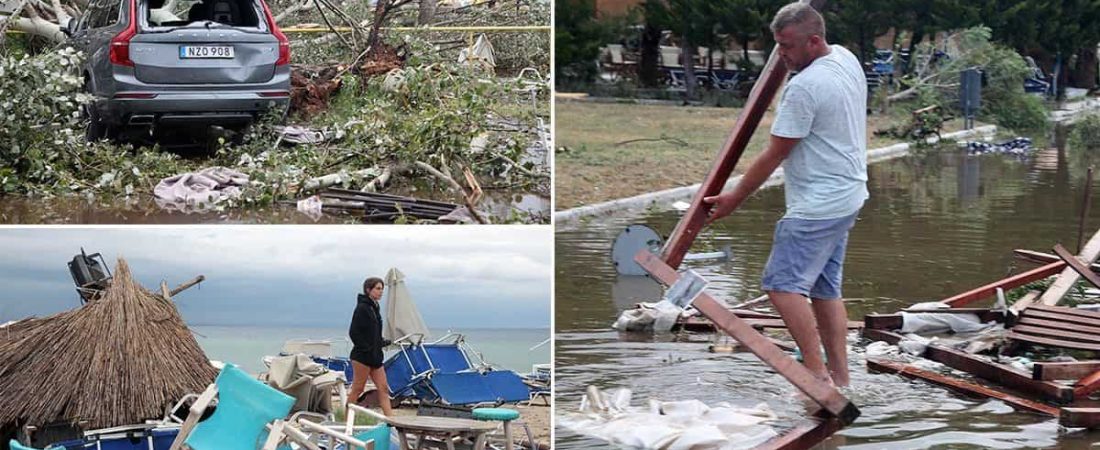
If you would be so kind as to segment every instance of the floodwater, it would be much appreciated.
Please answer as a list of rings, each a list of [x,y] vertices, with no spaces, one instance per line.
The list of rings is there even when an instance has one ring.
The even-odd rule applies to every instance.
[[[870,197],[851,233],[845,269],[844,291],[850,319],[859,320],[870,312],[889,313],[916,302],[937,300],[998,279],[1011,271],[1034,266],[1013,260],[1012,249],[1023,248],[1047,252],[1058,242],[1075,249],[1088,156],[1065,148],[1063,131],[1052,140],[1058,144],[1024,160],[1002,155],[967,156],[955,147],[873,165],[869,171]],[[604,219],[556,231],[555,385],[558,420],[557,449],[610,448],[606,443],[581,436],[559,425],[576,411],[585,388],[593,384],[605,390],[622,387],[634,390],[634,407],[654,398],[662,401],[696,399],[712,405],[723,401],[746,407],[764,402],[783,419],[773,424],[781,432],[806,415],[807,405],[790,394],[796,389],[749,353],[709,353],[707,347],[718,337],[706,333],[685,336],[621,334],[609,328],[620,311],[640,301],[657,301],[662,291],[645,277],[618,277],[609,260],[611,241],[626,224],[644,223],[667,237],[682,214],[670,209],[645,211],[630,217]],[[1061,430],[1054,419],[1015,410],[1000,401],[968,398],[932,385],[887,374],[868,374],[861,341],[855,333],[849,335],[853,386],[845,392],[863,411],[860,419],[825,442],[823,448],[870,449],[959,448],[1089,448],[1100,441],[1100,433]],[[762,190],[726,220],[702,232],[691,251],[714,251],[729,246],[733,256],[731,261],[689,261],[684,263],[710,280],[709,293],[734,303],[759,296],[759,280],[770,246],[774,224],[783,214],[782,188]],[[1085,240],[1100,226],[1100,195],[1093,195]]]

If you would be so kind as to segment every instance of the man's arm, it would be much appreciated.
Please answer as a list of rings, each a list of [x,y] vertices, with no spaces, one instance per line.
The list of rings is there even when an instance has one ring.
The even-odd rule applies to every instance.
[[[756,158],[744,174],[734,190],[716,196],[704,197],[704,203],[713,204],[706,223],[709,224],[731,213],[765,182],[802,139],[796,138],[787,138],[771,135],[768,146],[763,153]]]

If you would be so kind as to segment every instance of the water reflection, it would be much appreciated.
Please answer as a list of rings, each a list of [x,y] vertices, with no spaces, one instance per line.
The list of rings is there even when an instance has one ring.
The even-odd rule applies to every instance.
[[[1048,250],[1055,244],[1074,245],[1085,170],[1092,157],[1053,147],[1026,161],[994,155],[971,157],[953,147],[876,165],[869,170],[871,196],[853,230],[846,264],[844,289],[850,318],[858,319],[869,312],[891,312],[911,303],[942,298],[991,281],[1028,264],[1013,261],[1012,248]],[[585,387],[593,383],[603,389],[627,387],[635,391],[635,401],[697,398],[711,404],[723,401],[751,405],[764,401],[784,420],[774,426],[787,429],[805,414],[806,405],[791,395],[792,386],[748,353],[708,353],[709,335],[683,340],[670,335],[624,338],[608,328],[620,311],[640,301],[656,301],[661,292],[645,280],[617,277],[608,256],[613,235],[630,223],[643,223],[667,235],[681,215],[669,208],[626,217],[606,218],[558,231],[556,242],[556,398],[559,417],[575,410]],[[847,392],[864,413],[858,421],[825,443],[825,448],[886,449],[935,448],[1088,448],[1100,435],[1086,432],[1066,433],[1052,419],[1014,411],[1002,402],[964,398],[928,384],[890,375],[866,373],[861,343],[851,335],[853,388]],[[759,295],[759,280],[770,245],[774,223],[783,213],[783,190],[773,189],[758,193],[739,212],[701,234],[692,251],[710,251],[730,245],[734,257],[729,262],[701,261],[684,263],[712,281],[708,289],[717,298],[742,301]],[[585,438],[559,426],[556,446],[567,449],[606,448],[604,443]],[[1100,224],[1100,199],[1094,198],[1088,223],[1090,235]]]

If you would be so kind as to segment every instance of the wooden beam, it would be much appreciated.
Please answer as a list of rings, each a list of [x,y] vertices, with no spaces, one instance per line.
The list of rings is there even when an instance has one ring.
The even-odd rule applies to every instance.
[[[1065,268],[1066,264],[1060,260],[1028,271],[1023,272],[960,294],[948,298],[941,301],[952,307],[961,307],[985,298],[995,295],[997,288],[1008,290],[1057,274]]]
[[[1051,306],[1055,305],[1069,292],[1080,277],[1076,270],[1067,266],[1061,272],[1058,277],[1054,282],[1043,294],[1037,302],[1040,304]],[[1089,239],[1077,257],[1086,264],[1092,265],[1100,255],[1100,230]]]
[[[1053,254],[1023,249],[1015,249],[1013,251],[1015,258],[1040,264],[1047,264],[1052,262],[1056,262],[1061,260],[1058,256]],[[1100,264],[1092,264],[1090,267],[1093,272],[1100,272]]]
[[[1098,335],[1041,327],[1030,325],[1018,325],[1010,329],[1016,333],[1073,341],[1087,343],[1100,344],[1100,335]]]
[[[997,399],[1002,401],[1016,408],[1051,416],[1059,417],[1059,409],[1054,407],[979,385],[970,382],[896,362],[877,358],[867,358],[868,369],[883,372],[896,373],[911,378],[921,379],[938,385],[973,395]]]
[[[889,330],[893,330],[900,329],[903,325],[903,320],[901,314],[880,314],[872,313],[864,316],[864,329]]]
[[[710,170],[693,198],[690,206],[673,231],[661,252],[661,258],[672,268],[678,268],[692,244],[704,225],[711,207],[703,202],[703,198],[720,194],[761,120],[770,106],[776,94],[786,79],[788,71],[777,51],[773,51],[757,79],[731,132],[715,159]],[[826,0],[801,0],[801,4],[806,2],[818,10],[822,10]]]
[[[1100,361],[1078,361],[1074,362],[1035,362],[1033,368],[1033,379],[1047,381],[1060,380],[1079,379],[1099,370],[1100,370]]]
[[[885,342],[892,345],[896,345],[905,338],[901,335],[892,331],[871,328],[869,327],[865,327],[862,332],[862,336],[868,340]]]
[[[191,280],[181,284],[170,291],[170,295],[174,296],[185,290],[190,288],[200,283],[206,279],[203,275],[199,275]]]
[[[1060,244],[1057,244],[1054,248],[1055,253],[1073,269],[1080,275],[1096,287],[1100,287],[1100,276],[1094,273],[1083,263],[1073,255]]]
[[[1071,403],[1074,398],[1072,388],[1058,383],[1032,380],[1031,374],[1020,371],[1010,366],[993,362],[965,352],[936,344],[930,344],[923,356],[951,367],[1020,391],[1038,396],[1044,399],[1062,403]]]
[[[843,424],[835,418],[829,417],[823,410],[819,410],[812,414],[813,418],[805,420],[800,424],[781,435],[773,438],[754,448],[753,450],[808,450],[813,448],[823,441],[843,428]]]
[[[1064,323],[1089,327],[1100,327],[1100,319],[1096,319],[1078,315],[1045,310],[1040,310],[1035,307],[1030,308],[1022,315],[1020,321],[1024,318],[1055,321]]]
[[[1064,407],[1060,409],[1059,424],[1065,427],[1074,428],[1100,428],[1100,408],[1074,407]]]
[[[1041,398],[1061,403],[1069,403],[1073,401],[1073,388],[1053,382],[1034,380],[1030,374],[1019,371],[1007,365],[999,364],[965,352],[936,344],[929,344],[926,350],[922,356],[950,367],[1026,393],[1036,395]],[[889,331],[864,328],[863,335],[869,339],[882,341],[895,345],[905,338],[901,334]]]
[[[1046,320],[1037,318],[1029,313],[1021,318],[1016,325],[1024,325],[1040,327],[1059,330],[1071,331],[1089,333],[1094,333],[1100,339],[1100,327],[1083,325],[1055,320]]]
[[[1015,333],[1010,331],[1005,335],[1009,339],[1031,344],[1070,349],[1100,352],[1100,345],[1058,339],[1039,337],[1030,335]]]
[[[1100,312],[1087,310],[1078,308],[1037,305],[1028,312],[1040,311],[1044,312],[1091,319],[1095,319],[1096,321],[1100,321]]]
[[[819,379],[811,372],[772,343],[764,336],[755,330],[744,320],[731,313],[727,308],[704,291],[695,300],[692,305],[702,314],[714,322],[715,326],[728,334],[739,342],[755,355],[829,412],[840,419],[843,424],[849,424],[859,416],[859,409],[846,398],[832,385]],[[635,257],[635,261],[657,281],[667,286],[674,284],[681,277],[677,272],[658,257],[644,248]]]
[[[1084,377],[1077,382],[1074,387],[1074,395],[1078,398],[1087,398],[1089,394],[1099,389],[1100,389],[1100,370]]]

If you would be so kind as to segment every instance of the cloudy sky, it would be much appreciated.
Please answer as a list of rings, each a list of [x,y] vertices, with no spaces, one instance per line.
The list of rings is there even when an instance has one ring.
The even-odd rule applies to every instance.
[[[319,226],[217,226],[190,226],[162,228],[0,228],[0,322],[55,313],[80,305],[66,264],[83,246],[88,253],[101,252],[113,270],[116,257],[125,257],[139,282],[155,290],[163,279],[171,288],[202,273],[207,281],[178,295],[174,300],[190,325],[265,325],[316,327],[346,327],[364,279],[369,276],[383,277],[389,268],[396,267],[406,275],[406,284],[429,328],[550,328],[553,229],[529,226],[455,227]]]

